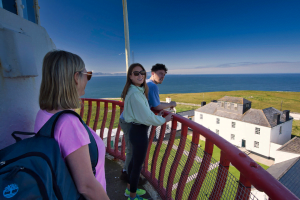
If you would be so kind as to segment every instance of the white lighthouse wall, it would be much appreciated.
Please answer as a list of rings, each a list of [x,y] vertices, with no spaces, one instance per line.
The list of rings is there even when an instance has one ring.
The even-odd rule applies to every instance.
[[[15,142],[11,135],[12,131],[24,131],[33,132],[34,122],[36,114],[39,109],[38,99],[41,79],[42,63],[44,55],[51,50],[55,49],[55,46],[44,28],[21,17],[1,8],[0,9],[0,48],[0,75],[0,131],[1,135],[0,140],[0,149],[1,149]],[[14,45],[17,49],[10,48],[11,53],[3,46],[10,47]],[[28,51],[31,51],[33,55],[29,56]],[[6,33],[14,33],[14,37]],[[12,58],[8,58],[11,56],[15,56]]]

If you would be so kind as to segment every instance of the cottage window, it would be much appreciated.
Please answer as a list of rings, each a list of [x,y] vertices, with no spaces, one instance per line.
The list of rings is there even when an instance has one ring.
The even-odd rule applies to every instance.
[[[250,107],[250,104],[248,102],[246,105],[246,108]]]
[[[230,103],[228,101],[227,106],[227,108],[230,109]]]
[[[231,140],[235,140],[235,135],[233,134],[231,134]]]
[[[279,130],[279,134],[282,134],[282,126],[280,126]]]
[[[259,142],[255,141],[254,142],[254,147],[259,148]]]
[[[220,119],[218,118],[216,118],[216,123],[219,124],[220,124]]]
[[[234,122],[232,122],[232,128],[235,128],[236,127],[236,123]]]
[[[203,114],[200,114],[200,119],[203,119]]]
[[[255,130],[255,134],[261,135],[260,134],[260,128],[257,128],[256,126]]]
[[[221,107],[224,107],[224,102],[221,102]]]
[[[219,135],[219,131],[220,130],[216,129],[216,134]]]
[[[238,107],[236,103],[234,103],[234,110],[237,110],[237,106]]]

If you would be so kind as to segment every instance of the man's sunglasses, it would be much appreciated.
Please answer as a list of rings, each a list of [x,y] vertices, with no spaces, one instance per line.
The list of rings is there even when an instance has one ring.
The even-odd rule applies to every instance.
[[[131,72],[135,75],[133,76],[138,76],[139,74],[144,75],[146,75],[146,71],[142,70],[143,71],[135,71]]]
[[[92,75],[92,71],[89,71],[85,73],[80,72],[83,74],[86,74],[87,76],[87,80],[89,81],[91,79]]]

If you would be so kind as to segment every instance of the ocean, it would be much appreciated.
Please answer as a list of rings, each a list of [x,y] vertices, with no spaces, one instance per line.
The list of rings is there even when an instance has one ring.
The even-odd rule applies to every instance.
[[[281,91],[300,92],[300,74],[237,74],[215,75],[171,75],[167,74],[162,84],[158,85],[160,94],[185,93],[197,93],[206,92],[223,91],[246,90],[275,91]],[[88,83],[85,90],[84,98],[116,98],[120,97],[122,91],[126,81],[126,76],[94,76]]]

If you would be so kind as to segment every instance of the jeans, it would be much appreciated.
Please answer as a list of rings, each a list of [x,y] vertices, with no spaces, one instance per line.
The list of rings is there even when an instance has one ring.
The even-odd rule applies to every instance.
[[[129,178],[128,182],[130,185],[130,190],[131,194],[136,192],[142,166],[145,160],[146,155],[148,146],[148,140],[147,133],[149,126],[144,125],[142,124],[138,125],[136,124],[132,124],[129,133],[129,138],[132,145],[132,157],[129,164],[128,169],[128,174]]]
[[[122,130],[124,134],[125,143],[126,147],[125,145],[126,158],[125,161],[124,168],[127,172],[128,174],[128,166],[132,157],[132,145],[129,138],[129,131],[131,127],[131,123],[127,123],[125,120],[121,119],[119,119],[120,125]]]

